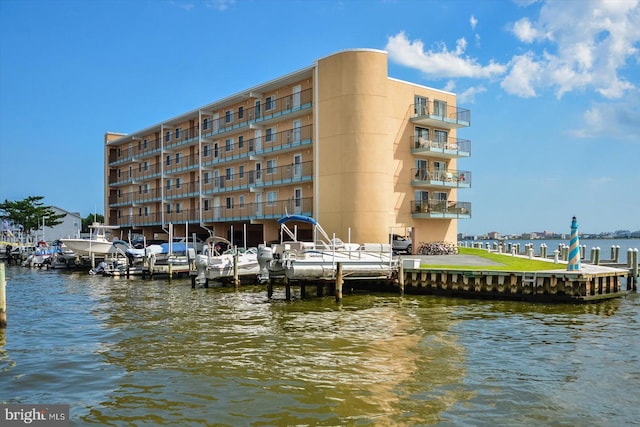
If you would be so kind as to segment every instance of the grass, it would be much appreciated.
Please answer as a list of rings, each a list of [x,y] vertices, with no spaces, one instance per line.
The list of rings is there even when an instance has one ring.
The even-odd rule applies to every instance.
[[[481,270],[486,271],[521,271],[523,272],[549,270],[565,270],[567,265],[561,264],[556,264],[549,262],[539,260],[513,256],[505,254],[493,253],[483,249],[460,247],[459,254],[466,255],[472,255],[493,261],[502,264],[498,266],[478,266],[422,264],[420,268],[443,269],[472,270],[477,271]]]

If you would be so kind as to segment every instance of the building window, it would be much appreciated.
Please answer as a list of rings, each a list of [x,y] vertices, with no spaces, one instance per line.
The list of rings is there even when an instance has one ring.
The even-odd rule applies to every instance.
[[[204,209],[205,211],[209,211],[210,209],[210,201],[209,199],[205,199],[203,200],[204,204]]]
[[[276,171],[277,164],[276,160],[267,160],[266,165],[266,173],[269,174],[274,174]]]
[[[167,181],[166,188],[167,190],[171,190],[172,186],[172,179],[168,179]]]
[[[171,204],[167,204],[167,211],[166,209],[167,214],[171,214],[172,210],[172,206]]]
[[[422,96],[416,95],[414,97],[414,114],[419,115],[417,116],[429,115],[428,100],[428,98]]]
[[[231,138],[229,138],[225,140],[225,151],[228,152],[233,150],[233,139]]]
[[[139,185],[139,194],[142,194],[142,185]]]
[[[171,140],[171,133],[172,132],[168,131],[166,133],[166,142],[170,142]]]
[[[218,158],[219,156],[219,145],[218,143],[214,143],[214,158]]]
[[[438,130],[434,130],[434,138],[435,142],[442,143],[446,143],[447,141],[448,134],[446,131]]]
[[[142,170],[142,163],[138,163],[138,172],[141,172]]]
[[[145,194],[148,194],[149,192],[150,186],[149,184],[145,184],[144,191]]]
[[[210,119],[208,118],[204,118],[203,123],[203,128],[204,130],[208,130],[210,127]]]
[[[241,149],[244,147],[244,136],[240,135],[242,136],[238,136],[238,148]]]
[[[177,178],[176,181],[176,188],[181,188],[182,184],[182,178]]]
[[[145,216],[149,216],[149,208],[150,207],[146,206],[144,208],[144,214]]]
[[[121,178],[121,169],[118,169],[118,178]]]
[[[433,114],[437,116],[446,117],[446,102],[438,100],[434,100],[433,105],[433,110],[434,108]]]
[[[180,203],[176,203],[176,213],[181,213],[182,211],[182,203],[178,202]]]
[[[275,133],[273,128],[267,128],[266,130],[265,141],[268,142],[273,142],[275,139]]]
[[[225,113],[225,123],[229,123],[233,122],[233,110],[227,110]]]
[[[231,181],[233,179],[234,169],[234,168],[230,167],[232,168],[226,168],[225,174],[226,178],[227,181]]]
[[[239,198],[239,206],[240,208],[244,208],[245,202],[245,197],[244,195],[240,195]]]
[[[233,197],[227,197],[226,200],[226,208],[228,209],[232,209],[233,207]]]
[[[148,147],[148,139],[144,139],[144,149],[146,150]]]
[[[239,177],[240,179],[244,178],[245,169],[244,165],[240,165],[242,166],[239,166]]]
[[[175,156],[175,160],[176,158],[175,162],[176,164],[180,164],[181,162],[181,153],[176,153]]]
[[[243,108],[241,105],[238,109],[238,118],[241,119],[243,118]]]
[[[269,206],[275,206],[277,197],[277,195],[276,191],[268,191],[266,195],[266,205]]]
[[[210,180],[210,173],[208,172],[204,172],[203,178],[204,182],[204,184],[209,184]]]
[[[118,210],[118,218],[121,218],[122,214],[121,216],[121,210]],[[77,223],[74,223],[74,227],[77,227]]]
[[[149,166],[147,161],[145,161],[144,164],[144,171],[148,171],[148,166]]]
[[[139,216],[142,216],[142,208],[139,208]]]
[[[142,141],[138,141],[138,151],[141,151],[142,143]]]
[[[129,166],[129,177],[132,177],[132,170],[133,172],[132,166]]]
[[[171,157],[172,156],[168,155],[166,157],[166,164],[167,166],[171,165]]]
[[[275,96],[268,96],[265,100],[265,111],[267,111],[275,109]]]
[[[175,135],[176,139],[180,139],[182,134],[182,129],[180,128],[176,128],[175,131]]]
[[[208,145],[204,145],[203,148],[203,153],[204,157],[209,157],[210,155],[210,146]]]

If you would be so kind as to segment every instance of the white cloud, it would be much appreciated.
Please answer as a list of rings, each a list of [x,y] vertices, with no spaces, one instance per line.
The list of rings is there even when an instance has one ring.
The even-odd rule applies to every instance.
[[[540,0],[538,15],[534,17],[523,17],[508,26],[509,31],[521,42],[527,46],[525,51],[513,52],[511,60],[506,64],[491,61],[487,64],[482,64],[479,59],[466,56],[467,42],[464,38],[457,39],[455,51],[449,51],[443,42],[432,49],[426,49],[421,39],[410,40],[403,31],[388,38],[386,49],[392,61],[421,71],[431,78],[458,78],[489,79],[502,78],[500,85],[507,93],[522,97],[532,97],[551,89],[558,98],[575,91],[591,90],[608,99],[619,99],[639,84],[637,66],[640,61],[640,0],[594,0],[570,1]],[[518,4],[528,6],[539,2],[526,0],[519,0]],[[477,20],[473,15],[470,20],[471,27],[477,26]],[[479,37],[476,33],[476,46],[479,46]]]
[[[640,135],[640,106],[636,101],[640,95],[640,90],[635,89],[626,95],[625,98],[617,102],[607,102],[593,103],[589,109],[584,113],[584,127],[579,129],[575,129],[570,132],[571,135],[582,138],[599,138],[627,140],[640,145],[637,135]]]
[[[470,22],[471,28],[475,30],[476,26],[478,22],[478,21],[473,14],[470,18]]]
[[[410,41],[403,31],[393,36],[389,37],[385,48],[388,52],[391,60],[402,65],[417,69],[431,77],[440,78],[468,77],[479,78],[488,78],[505,73],[505,66],[492,61],[484,66],[478,63],[476,59],[463,56],[467,43],[464,38],[458,39],[456,43],[456,48],[454,52],[448,51],[445,44],[441,44],[438,50],[425,50],[423,43],[418,39]]]
[[[502,81],[500,85],[507,93],[523,97],[532,97],[536,96],[535,87],[539,81],[541,69],[540,64],[534,61],[532,53],[528,53],[520,56],[515,56],[510,63],[510,72]]]
[[[466,104],[471,104],[475,103],[475,96],[479,94],[487,92],[487,89],[483,86],[474,86],[476,87],[471,87],[463,91],[457,95],[457,99],[459,103]]]
[[[503,87],[510,87],[509,93],[518,94],[529,94],[537,89],[548,87],[553,88],[557,97],[576,90],[593,89],[606,98],[618,98],[635,86],[619,74],[629,60],[638,59],[637,45],[640,41],[640,8],[637,0],[618,1],[596,0],[586,1],[545,1],[536,22],[532,22],[526,17],[515,22],[510,29],[519,40],[528,44],[536,42],[543,44],[543,53],[537,54],[532,50],[528,54],[531,64],[535,64],[543,77],[536,82],[532,79],[522,79],[522,69],[512,69],[503,82]],[[517,81],[521,81],[527,85],[518,89]],[[511,61],[516,66],[519,61]]]
[[[528,18],[522,18],[514,23],[511,30],[516,36],[519,40],[525,43],[531,43],[536,40],[539,36],[538,30],[535,29],[531,23]]]
[[[208,8],[211,8],[216,9],[220,11],[225,11],[235,3],[235,0],[207,0],[205,3]]]

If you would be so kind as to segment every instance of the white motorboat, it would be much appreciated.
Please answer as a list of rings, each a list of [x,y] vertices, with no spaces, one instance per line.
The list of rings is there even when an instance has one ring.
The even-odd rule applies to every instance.
[[[102,225],[98,223],[94,223],[89,227],[92,231],[91,235],[89,239],[75,238],[64,238],[60,240],[66,247],[78,255],[104,255],[114,252],[113,246],[113,242],[108,240],[106,236],[108,230],[118,229],[120,226],[112,226]]]
[[[258,258],[261,264],[260,279],[275,278],[282,278],[286,277],[291,280],[333,280],[336,276],[338,264],[342,266],[343,279],[386,279],[391,277],[397,269],[397,261],[393,257],[391,245],[382,243],[346,243],[337,238],[330,238],[317,221],[310,217],[299,215],[289,215],[279,220],[281,231],[281,242],[268,248],[260,246]],[[293,221],[305,222],[312,225],[314,238],[312,242],[299,241],[295,233],[290,230],[287,223]],[[285,241],[286,237],[292,241]]]
[[[202,254],[197,255],[195,262],[196,271],[191,272],[193,283],[207,284],[209,280],[223,281],[232,279],[235,275],[234,268],[235,259],[237,258],[236,268],[238,277],[257,277],[260,269],[258,261],[258,252],[257,248],[233,248],[228,240],[217,236],[212,236],[205,241],[206,245],[204,246]],[[224,251],[223,248],[231,248]]]

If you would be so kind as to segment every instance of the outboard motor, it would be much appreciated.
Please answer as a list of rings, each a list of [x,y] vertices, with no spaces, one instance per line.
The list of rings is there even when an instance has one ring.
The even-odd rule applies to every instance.
[[[273,252],[271,248],[261,243],[258,247],[258,253],[257,257],[260,269],[258,276],[258,280],[261,282],[265,282],[269,280],[269,266],[273,258]]]
[[[107,263],[103,261],[102,261],[94,268],[89,271],[89,274],[95,275],[98,274],[103,273],[107,266]]]

